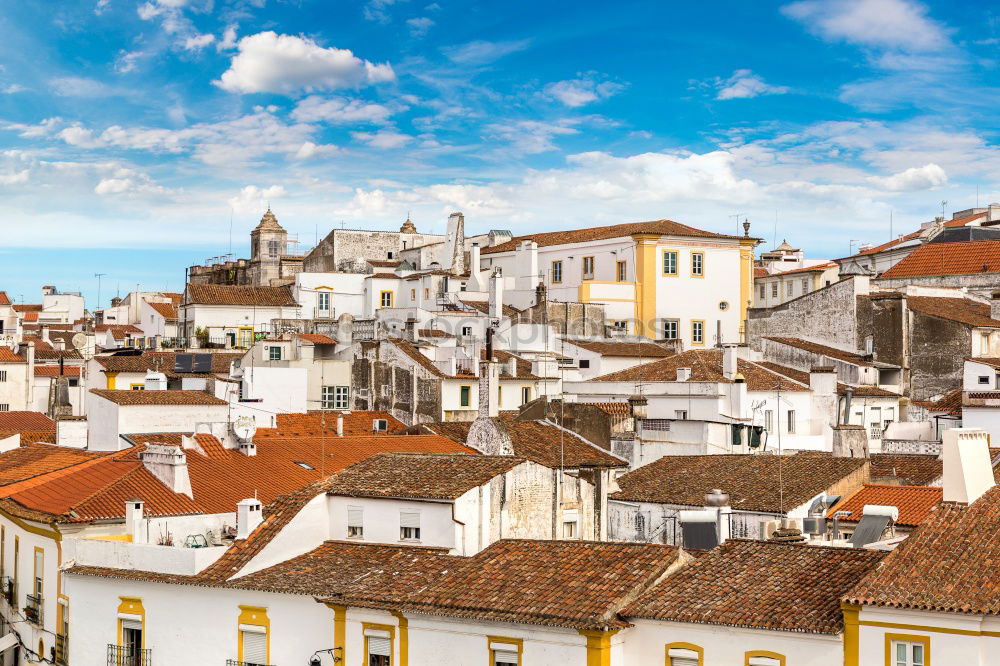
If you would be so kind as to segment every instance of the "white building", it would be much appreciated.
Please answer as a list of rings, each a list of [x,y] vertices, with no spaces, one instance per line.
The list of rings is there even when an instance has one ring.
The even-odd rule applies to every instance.
[[[266,337],[271,330],[272,319],[301,319],[302,311],[289,288],[265,286],[236,286],[205,284],[188,284],[180,308],[180,327],[184,338],[204,346],[209,344],[221,347],[248,349],[257,338]]]

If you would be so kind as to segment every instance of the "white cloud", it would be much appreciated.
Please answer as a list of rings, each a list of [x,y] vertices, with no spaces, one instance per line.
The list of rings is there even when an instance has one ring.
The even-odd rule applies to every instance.
[[[263,213],[272,201],[285,197],[287,193],[284,187],[280,185],[273,185],[263,188],[252,185],[247,185],[240,190],[239,194],[229,199],[230,208],[237,214],[258,214]]]
[[[295,160],[307,160],[316,157],[320,157],[332,154],[338,152],[338,148],[333,145],[318,145],[310,141],[305,141],[291,157]]]
[[[477,40],[465,44],[445,47],[441,50],[452,61],[460,64],[475,65],[487,64],[513,53],[527,49],[530,45],[530,40],[503,41],[495,42]]]
[[[867,180],[875,185],[884,189],[897,192],[908,192],[932,189],[946,184],[948,180],[946,172],[936,164],[930,163],[920,167],[913,167],[887,177],[871,177]]]
[[[190,51],[198,51],[206,47],[215,41],[215,36],[211,34],[205,34],[195,35],[185,39],[183,43],[183,49]]]
[[[56,77],[49,80],[49,84],[55,94],[62,96],[73,97],[83,97],[87,98],[96,97],[103,97],[111,94],[112,90],[104,84],[96,80],[83,77],[67,76],[63,77]]]
[[[803,0],[785,6],[781,9],[785,15],[801,22],[812,32],[829,41],[842,40],[859,46],[896,49],[909,52],[933,51],[945,48],[949,43],[947,32],[942,25],[926,16],[927,8],[922,4],[908,0]]]
[[[24,169],[11,173],[0,173],[0,185],[10,186],[10,185],[26,183],[29,179],[30,173],[30,169]]]
[[[110,4],[110,0],[98,0],[95,6],[94,11],[95,15],[100,15],[107,9]]]
[[[137,67],[137,61],[141,58],[146,55],[143,51],[137,51],[129,52],[122,50],[115,62],[114,67],[116,72],[121,73],[126,73],[134,71]]]
[[[754,98],[763,95],[777,95],[789,93],[789,88],[785,86],[779,86],[768,84],[760,77],[747,69],[734,70],[730,77],[724,80],[717,78],[715,84],[718,89],[716,99],[721,100]]]
[[[550,122],[530,120],[524,120],[506,123],[497,123],[489,125],[485,128],[489,134],[508,142],[518,151],[524,154],[535,154],[555,150],[556,146],[552,141],[553,137],[577,134],[580,131],[570,126],[579,121],[566,119],[558,122]]]
[[[545,93],[570,107],[579,107],[590,103],[608,98],[624,89],[624,85],[610,81],[597,81],[593,72],[572,80],[566,80],[548,84],[545,88]]]
[[[435,23],[433,20],[427,17],[418,17],[409,19],[406,22],[410,29],[411,35],[418,37],[422,37],[426,35],[429,30]]]
[[[226,27],[223,33],[222,39],[218,42],[216,47],[218,51],[230,50],[236,47],[237,43],[236,37],[237,33],[235,24]]]
[[[291,114],[292,118],[301,122],[325,122],[337,124],[362,123],[369,123],[378,124],[385,123],[394,112],[384,105],[340,98],[325,98],[313,95],[299,101]]]
[[[1,89],[0,88],[0,93],[7,94],[14,94],[28,90],[25,87],[18,84],[9,84]]]
[[[368,0],[363,9],[363,15],[366,20],[382,23],[389,23],[390,17],[387,8],[395,4],[399,0]]]
[[[62,125],[63,121],[61,117],[50,117],[35,125],[16,123],[7,123],[3,125],[3,129],[19,132],[18,135],[23,138],[37,138],[50,135],[58,125]]]
[[[231,92],[245,93],[272,92],[288,94],[301,90],[312,91],[364,86],[394,80],[395,75],[390,64],[376,64],[357,58],[350,50],[322,47],[309,38],[276,34],[272,30],[242,38],[238,43],[239,53],[232,58],[229,68],[215,84]]]
[[[103,145],[101,141],[94,137],[93,132],[77,123],[60,131],[57,136],[63,140],[68,144],[79,147],[86,148],[91,148]]]
[[[401,147],[412,141],[413,137],[390,129],[384,129],[374,133],[364,132],[352,132],[352,136],[355,140],[363,142],[374,148],[385,149],[391,149]]]
[[[100,196],[119,195],[155,194],[166,193],[166,189],[157,185],[146,175],[130,168],[119,167],[115,169],[109,176],[102,178],[94,188],[94,193]]]

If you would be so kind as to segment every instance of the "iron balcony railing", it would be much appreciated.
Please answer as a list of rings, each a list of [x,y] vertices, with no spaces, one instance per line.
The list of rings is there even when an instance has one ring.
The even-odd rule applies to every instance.
[[[68,666],[68,635],[59,633],[61,634],[56,634],[55,643],[55,663],[61,666]]]
[[[24,610],[24,614],[27,621],[34,624],[39,625],[43,625],[43,598],[38,595],[27,595]]]
[[[107,647],[107,666],[151,666],[152,662],[151,649],[139,649],[128,646],[121,646],[109,644]]]

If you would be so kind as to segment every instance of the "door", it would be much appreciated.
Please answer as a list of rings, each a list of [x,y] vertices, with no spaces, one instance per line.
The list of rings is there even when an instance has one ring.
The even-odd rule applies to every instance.
[[[239,328],[239,335],[238,346],[245,349],[250,348],[253,343],[253,328]]]
[[[142,662],[142,626],[141,622],[130,620],[122,620],[122,639],[123,653],[122,666],[145,666]]]

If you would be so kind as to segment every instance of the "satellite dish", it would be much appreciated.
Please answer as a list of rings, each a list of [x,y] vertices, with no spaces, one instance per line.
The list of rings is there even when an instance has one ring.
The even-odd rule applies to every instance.
[[[240,416],[233,422],[233,430],[237,437],[242,441],[250,441],[256,432],[256,425],[254,419],[249,416]]]
[[[82,349],[86,346],[87,340],[87,336],[82,333],[75,333],[71,339],[71,343],[75,349]]]

